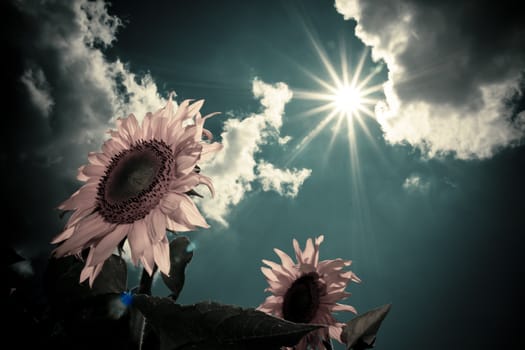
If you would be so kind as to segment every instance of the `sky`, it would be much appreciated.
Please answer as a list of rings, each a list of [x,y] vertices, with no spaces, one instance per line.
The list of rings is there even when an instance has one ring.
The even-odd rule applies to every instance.
[[[388,303],[394,304],[375,343],[378,349],[517,349],[525,344],[523,265],[525,194],[525,52],[522,48],[525,26],[515,1],[387,1],[377,0],[235,1],[147,2],[32,1],[15,0],[2,3],[5,80],[2,161],[4,189],[3,221],[9,223],[8,245],[32,262],[29,273],[39,276],[53,246],[49,242],[66,223],[55,208],[79,187],[75,170],[87,161],[87,152],[97,151],[117,118],[133,113],[140,118],[164,105],[170,91],[177,93],[176,101],[205,98],[203,113],[222,112],[206,124],[225,147],[216,158],[200,165],[203,173],[213,178],[217,195],[199,200],[198,205],[212,227],[188,233],[196,248],[179,301],[186,304],[207,300],[256,308],[266,297],[260,259],[278,260],[273,247],[291,254],[293,237],[303,245],[307,238],[325,234],[320,259],[351,258],[353,270],[363,282],[348,286],[352,296],[346,301],[360,312]],[[349,116],[335,112],[321,97],[346,76],[363,84],[361,90],[368,92],[362,109]],[[163,296],[168,292],[159,279],[153,292]],[[130,286],[139,272],[131,267]],[[348,321],[352,315],[339,314],[340,321]]]

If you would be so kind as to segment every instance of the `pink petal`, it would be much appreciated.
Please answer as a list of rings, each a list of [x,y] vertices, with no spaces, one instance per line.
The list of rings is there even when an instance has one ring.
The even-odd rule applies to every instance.
[[[136,265],[143,255],[146,248],[151,245],[148,236],[147,227],[144,220],[145,219],[134,221],[133,225],[128,234],[128,240],[131,251],[132,262]]]
[[[149,230],[151,241],[152,243],[156,243],[161,241],[165,237],[166,233],[166,216],[162,213],[160,209],[157,208],[153,210],[149,216],[150,219],[149,222],[150,223]]]
[[[203,129],[204,124],[207,119],[219,114],[221,113],[215,112],[217,113],[213,113],[206,115],[203,119],[200,114],[201,113],[197,113],[195,120],[195,127],[196,127],[194,136],[194,140],[197,142],[201,141],[203,132],[204,132],[204,127]]]
[[[168,192],[161,200],[160,204],[160,208],[162,212],[168,215],[172,214],[175,210],[179,208],[182,200],[182,195],[174,192]]]
[[[102,146],[102,151],[107,157],[111,159],[112,157],[116,155],[119,151],[116,147],[116,144],[110,139],[106,141],[105,141]]]
[[[65,240],[71,237],[75,229],[73,226],[68,228],[54,238],[51,242],[53,244],[55,244]]]
[[[83,171],[86,166],[84,165],[78,168],[77,173],[77,174],[76,178],[80,181],[86,182],[87,181],[91,178],[90,177],[85,175]]]
[[[209,141],[213,140],[213,135],[210,130],[206,129],[204,129],[203,128],[202,133]]]
[[[92,162],[93,164],[106,166],[109,165],[110,161],[111,158],[106,155],[107,154],[101,153],[97,153],[93,152],[88,155],[88,160],[90,160],[91,162],[90,155],[94,159]]]
[[[203,105],[205,101],[206,100],[202,99],[200,100],[199,100],[190,105],[187,110],[187,117],[191,118],[193,117],[199,112]]]
[[[294,238],[292,242],[296,258],[297,262],[299,263],[303,263],[302,255],[302,251],[300,248],[298,241]]]
[[[356,274],[351,271],[346,271],[342,273],[340,273],[340,275],[342,278],[350,280],[356,283],[360,283],[361,281],[361,280]]]
[[[336,340],[340,343],[342,343],[341,337],[343,325],[345,325],[341,323],[337,323],[336,325],[330,325],[328,328],[328,330],[330,337]]]
[[[191,100],[184,100],[178,107],[174,116],[170,118],[168,122],[167,129],[167,136],[168,144],[176,144],[181,135],[183,131],[182,124],[182,120],[186,117],[187,109]]]
[[[304,250],[302,255],[303,257],[303,262],[309,264],[311,264],[313,261],[314,250],[313,243],[311,238],[308,238],[306,242],[305,250]]]
[[[163,118],[157,114],[160,112],[158,111],[152,116],[151,121],[151,126],[150,124],[151,133],[151,138],[160,139],[160,127],[161,121]]]
[[[153,274],[154,262],[154,257],[153,248],[150,243],[145,249],[144,251],[144,255],[141,257],[141,261],[144,267],[150,276]]]
[[[223,147],[222,143],[215,142],[210,144],[208,143],[202,143],[201,160],[205,161],[209,159],[212,154],[217,152],[221,150]]]
[[[282,304],[283,302],[283,297],[281,296],[277,296],[271,295],[266,298],[264,303],[267,304],[271,304],[273,305],[278,304]]]
[[[284,296],[284,295],[287,291],[289,287],[289,285],[285,285],[275,281],[270,280],[266,280],[269,286],[266,290],[271,292],[273,295],[278,296]]]
[[[164,237],[160,242],[156,243],[153,247],[154,260],[159,268],[159,270],[167,276],[169,276],[170,270],[170,256],[169,243],[167,237]]]
[[[102,177],[106,171],[106,167],[105,166],[97,165],[90,164],[82,168],[81,172],[88,177]]]
[[[105,166],[108,164],[104,162],[103,162],[101,157],[99,157],[97,153],[93,152],[89,152],[88,155],[88,160],[91,164],[101,166]]]
[[[126,125],[130,134],[132,138],[133,142],[135,142],[142,137],[142,130],[141,126],[136,118],[132,113],[128,118],[128,122]]]
[[[315,267],[319,266],[318,265],[319,257],[319,248],[321,244],[324,240],[324,235],[321,235],[315,239],[314,249],[313,262],[312,262]]]
[[[351,312],[355,314],[357,314],[357,312],[355,308],[353,306],[349,305],[336,303],[334,307],[333,306],[332,311],[336,312],[339,311],[346,311]]]
[[[84,185],[78,190],[68,199],[59,205],[58,209],[65,210],[70,210],[80,208],[89,207],[93,206],[96,199],[97,188],[97,184],[88,182]]]
[[[326,295],[321,296],[321,303],[326,304],[335,304],[337,301],[346,299],[347,297],[351,295],[352,294],[344,291],[339,291],[334,293],[330,293]]]
[[[115,225],[113,224],[106,223],[98,213],[94,213],[79,222],[76,227],[75,231],[72,236],[58,247],[54,251],[55,255],[59,257],[66,255],[74,254],[87,247],[88,243],[93,242],[104,236],[109,232],[112,231]]]
[[[71,227],[75,225],[82,219],[87,216],[93,213],[95,209],[95,208],[94,204],[93,206],[89,206],[75,210],[71,216],[70,216],[66,225],[66,227]]]
[[[141,138],[145,140],[146,140],[150,139],[152,134],[151,129],[152,116],[153,116],[151,112],[148,112],[144,118],[142,122],[142,134]]]
[[[281,275],[289,280],[294,280],[298,277],[294,268],[292,271],[285,270],[281,265],[280,265],[271,261],[270,261],[263,259],[262,262],[272,268],[272,269],[276,275],[280,278]]]
[[[272,270],[275,276],[277,282],[284,286],[287,290],[291,285],[294,281],[295,281],[298,276],[292,276],[286,273],[280,273],[280,272],[276,270]]]
[[[167,130],[168,118],[164,117],[160,118],[157,124],[156,133],[157,137],[163,140],[166,140],[167,138]]]
[[[175,193],[183,194],[195,188],[198,184],[203,184],[207,186],[213,197],[214,195],[214,188],[212,182],[210,178],[202,175],[191,172],[191,173],[181,178],[175,180],[171,183],[169,187],[170,191],[177,192]]]
[[[294,269],[295,265],[291,258],[284,252],[277,248],[274,248],[274,252],[278,255],[281,260],[281,261],[283,268],[290,272]]]
[[[130,142],[134,140],[138,130],[139,130],[139,125],[137,120],[134,114],[130,114],[123,122],[122,125],[124,130],[126,130],[130,138]]]
[[[167,228],[172,231],[177,232],[183,232],[192,231],[196,229],[196,227],[194,226],[189,226],[178,223],[170,218],[168,216],[167,219]]]
[[[208,228],[209,226],[205,220],[202,216],[193,202],[187,195],[180,195],[181,197],[180,207],[175,210],[174,215],[169,215],[173,220],[186,225],[187,224],[194,226],[200,226],[198,227]]]
[[[195,143],[184,148],[177,154],[176,161],[177,170],[176,171],[178,177],[181,177],[187,175],[192,172],[196,164],[200,158],[200,156],[202,149],[202,145]]]
[[[339,270],[346,266],[350,266],[351,265],[351,261],[345,260],[338,258],[337,259],[331,260],[325,260],[319,263],[318,266],[318,270],[319,274],[324,274],[332,272],[334,270],[338,271]]]
[[[274,273],[271,269],[265,267],[261,267],[262,274],[263,273],[266,277],[268,279],[277,282],[279,281],[275,274]]]
[[[212,197],[216,196],[215,195],[215,192],[213,184],[211,178],[208,177],[203,175],[199,175],[200,184],[207,186],[210,192]]]
[[[172,182],[169,187],[170,190],[179,193],[184,193],[189,191],[199,184],[200,182],[200,178],[199,174],[193,173],[193,172],[181,178],[178,178],[173,181]]]
[[[93,266],[104,262],[113,252],[117,247],[120,242],[125,238],[131,228],[132,224],[126,224],[122,225],[117,225],[113,231],[100,240],[91,250],[94,251],[92,260],[89,265]]]
[[[94,267],[90,266],[84,266],[84,267],[81,272],[80,277],[80,281],[78,282],[82,283],[83,282],[90,277],[94,269]]]
[[[335,290],[339,288],[345,289],[347,285],[349,280],[342,277],[340,275],[337,271],[332,272],[334,273],[330,273],[324,274],[322,278],[323,278],[327,286],[328,287]]]
[[[192,100],[188,99],[186,100],[184,100],[178,107],[175,114],[172,119],[174,121],[180,121],[186,117],[188,113],[188,108],[191,101],[192,103]]]
[[[102,269],[104,262],[102,262],[95,266],[94,267],[89,278],[89,283],[91,289],[94,281],[97,276],[98,276]]]
[[[272,295],[267,297],[265,301],[258,307],[257,306],[257,310],[272,314],[276,314],[280,312],[282,307],[283,297],[281,296],[276,296]]]
[[[130,147],[131,143],[127,138],[119,133],[116,134],[118,135],[113,136],[111,140],[111,141],[115,142],[115,145],[117,145],[117,148],[119,152]]]

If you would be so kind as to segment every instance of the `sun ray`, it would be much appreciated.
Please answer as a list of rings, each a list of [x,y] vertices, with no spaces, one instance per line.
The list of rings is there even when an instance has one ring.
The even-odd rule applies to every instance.
[[[349,69],[347,61],[346,43],[345,40],[341,39],[340,42],[340,46],[341,48],[340,53],[341,69],[342,73],[343,85],[348,85],[349,83],[348,79],[350,72],[349,74]]]
[[[357,86],[358,84],[359,79],[363,69],[365,60],[368,52],[369,51],[365,49],[362,53],[357,66],[354,71],[354,73],[352,77],[351,86]]]
[[[351,202],[347,218],[349,226],[348,242],[352,242],[350,250],[363,250],[370,251],[372,257],[376,258],[376,238],[372,223],[372,218],[367,198],[366,179],[362,173],[363,167],[361,166],[358,147],[363,139],[369,140],[371,145],[379,150],[379,146],[368,128],[371,124],[369,117],[374,117],[373,109],[375,104],[382,98],[382,84],[375,83],[378,74],[383,72],[384,64],[379,64],[369,72],[367,58],[370,51],[366,51],[353,63],[349,60],[352,55],[347,55],[344,40],[340,41],[340,60],[338,73],[328,58],[327,52],[322,48],[322,42],[316,39],[314,27],[308,20],[308,16],[293,16],[302,26],[307,34],[326,72],[318,76],[307,70],[305,76],[311,77],[319,86],[318,94],[312,94],[299,96],[294,93],[294,98],[313,101],[332,109],[327,115],[322,115],[319,125],[313,126],[314,130],[310,131],[307,136],[298,140],[299,144],[293,153],[292,160],[299,155],[315,137],[331,123],[333,129],[327,151],[329,152],[335,145],[336,136],[342,135],[347,139],[349,156],[348,197]],[[360,91],[361,100],[358,107],[349,113],[339,111],[334,101],[335,96],[342,87],[352,87]],[[378,151],[378,157],[383,159],[383,154]],[[328,161],[331,157],[323,157],[323,161]],[[327,94],[331,95],[331,99],[327,99]]]
[[[303,138],[295,148],[286,164],[290,164],[304,149],[311,141],[313,139],[320,133],[337,114],[337,111],[333,110],[327,115],[320,123],[305,136]]]
[[[375,95],[381,91],[382,83],[371,86],[367,85],[382,69],[381,65],[373,69],[365,77],[361,79],[365,64],[366,58],[369,53],[367,49],[363,50],[355,67],[352,70],[348,64],[348,58],[344,41],[341,42],[340,54],[341,66],[341,74],[338,75],[334,66],[330,61],[324,49],[308,29],[307,34],[327,73],[332,81],[331,83],[304,68],[300,67],[304,72],[322,87],[325,91],[317,91],[294,89],[294,98],[321,102],[321,105],[308,110],[302,115],[309,116],[331,110],[333,111],[326,117],[300,141],[294,153],[293,159],[304,149],[307,144],[325,128],[327,123],[337,115],[335,130],[341,129],[343,119],[347,119],[347,124],[353,126],[353,120],[357,120],[359,125],[363,130],[367,128],[366,124],[362,121],[363,116],[374,117],[373,107],[379,101]],[[369,131],[365,130],[365,135],[374,141]],[[336,138],[333,134],[330,141],[330,148]]]
[[[314,37],[311,31],[307,29],[307,34],[324,66],[327,71],[332,79],[334,85],[338,87],[342,85],[342,83],[338,76],[337,72],[331,63],[325,51]]]

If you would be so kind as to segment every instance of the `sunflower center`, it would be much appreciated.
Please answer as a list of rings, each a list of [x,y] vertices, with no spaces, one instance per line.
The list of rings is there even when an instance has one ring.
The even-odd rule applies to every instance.
[[[292,322],[301,323],[309,323],[315,316],[318,310],[323,286],[319,280],[319,276],[315,271],[302,276],[293,282],[292,284],[285,294],[282,306],[282,310],[284,319]]]
[[[108,222],[118,224],[127,224],[143,218],[155,207],[166,192],[169,185],[175,164],[175,159],[172,151],[166,143],[160,140],[141,141],[134,144],[129,148],[119,153],[112,158],[104,176],[100,180],[97,191],[97,208],[103,218]]]

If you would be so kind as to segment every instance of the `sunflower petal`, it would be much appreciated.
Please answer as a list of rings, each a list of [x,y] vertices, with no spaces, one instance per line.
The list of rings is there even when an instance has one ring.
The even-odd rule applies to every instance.
[[[161,272],[168,276],[170,272],[170,254],[169,243],[167,237],[164,237],[161,241],[153,245],[153,250],[154,260],[158,267]]]
[[[103,262],[110,257],[113,252],[117,247],[121,241],[125,238],[131,228],[131,224],[117,225],[114,230],[108,234],[97,243],[91,250],[94,251],[92,259],[89,265],[93,266]]]

